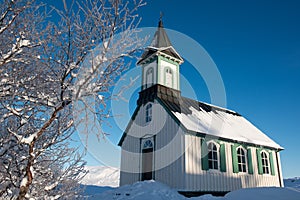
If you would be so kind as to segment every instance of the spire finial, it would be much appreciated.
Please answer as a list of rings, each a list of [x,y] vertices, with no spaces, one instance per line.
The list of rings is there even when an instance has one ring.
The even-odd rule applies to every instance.
[[[161,10],[160,14],[159,23],[159,28],[163,28],[162,17],[163,19],[163,12]]]
[[[161,10],[160,12],[160,21],[162,21],[163,16],[163,12]]]

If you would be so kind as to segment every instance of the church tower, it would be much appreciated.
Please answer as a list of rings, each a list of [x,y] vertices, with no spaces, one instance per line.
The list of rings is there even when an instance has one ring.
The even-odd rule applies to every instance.
[[[179,69],[181,63],[182,65],[183,60],[173,47],[165,30],[163,26],[162,20],[160,19],[157,30],[155,34],[151,44],[145,50],[137,64],[142,67],[142,90],[145,90],[155,85],[159,85],[179,91],[180,90]]]

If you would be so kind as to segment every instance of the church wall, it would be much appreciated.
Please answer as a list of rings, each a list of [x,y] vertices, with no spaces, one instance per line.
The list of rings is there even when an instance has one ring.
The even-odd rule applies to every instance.
[[[156,143],[155,150],[156,148],[155,155],[155,180],[166,184],[173,188],[180,189],[184,188],[184,179],[185,181],[184,166],[184,133],[178,125],[172,118],[164,109],[159,103],[157,112],[158,116],[157,117],[159,120],[164,122],[164,124],[156,135],[155,138]]]
[[[284,185],[282,171],[281,161],[280,154],[279,152],[276,153],[277,157],[277,163],[276,167],[277,165],[277,170],[280,174],[278,175],[280,175],[280,179],[281,187],[284,187]]]
[[[181,129],[160,104],[156,100],[152,105],[152,121],[147,123],[145,120],[146,112],[146,107],[148,104],[141,106],[134,120],[134,123],[132,123],[122,144],[121,168],[120,185],[130,184],[140,180],[141,176],[142,157],[140,153],[141,151],[141,142],[148,138],[154,141],[154,157],[153,159],[154,179],[175,188],[180,189],[184,188],[184,160],[182,156],[184,151],[183,150],[184,135]]]
[[[140,144],[140,140],[130,135],[128,135],[123,142],[122,146],[121,155],[121,160],[120,181],[120,186],[133,183],[137,181],[139,181],[140,176],[139,171],[140,173],[140,164],[139,166],[140,160],[140,150],[139,148]]]
[[[230,191],[242,188],[255,187],[266,187],[273,186],[280,187],[280,183],[278,175],[278,169],[276,163],[275,156],[275,152],[272,152],[274,160],[274,168],[276,173],[274,176],[270,174],[258,174],[257,160],[256,151],[256,147],[247,147],[251,149],[251,153],[253,169],[253,174],[245,173],[233,173],[232,154],[231,149],[232,143],[220,141],[225,145],[226,159],[226,172],[222,172],[219,170],[202,170],[201,161],[201,138],[196,136],[190,135],[185,135],[185,143],[186,147],[185,152],[186,185],[185,191]]]

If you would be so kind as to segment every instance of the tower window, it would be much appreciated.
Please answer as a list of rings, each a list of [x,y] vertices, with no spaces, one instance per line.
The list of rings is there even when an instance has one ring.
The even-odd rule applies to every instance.
[[[165,71],[165,85],[168,87],[173,87],[173,73],[171,69],[170,68],[166,68]]]
[[[214,169],[218,170],[219,169],[218,164],[218,150],[217,145],[212,142],[211,141],[208,145],[208,159],[209,169]]]
[[[269,163],[267,154],[265,152],[261,152],[262,166],[263,170],[263,174],[269,174]]]
[[[147,88],[153,85],[153,80],[154,82],[153,78],[154,80],[153,68],[152,67],[148,69],[146,73],[146,88]]]
[[[246,172],[246,154],[244,150],[240,147],[237,149],[238,166],[239,173],[240,172]]]
[[[146,107],[146,121],[145,119],[146,123],[151,121],[152,119],[152,104],[148,104]]]

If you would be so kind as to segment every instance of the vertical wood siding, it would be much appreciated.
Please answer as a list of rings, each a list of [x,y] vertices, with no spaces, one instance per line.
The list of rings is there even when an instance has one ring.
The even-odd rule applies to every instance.
[[[174,120],[170,117],[162,106],[155,101],[152,106],[152,120],[150,123],[146,123],[145,118],[146,113],[145,109],[147,105],[142,106],[138,112],[134,122],[129,129],[127,135],[124,140],[122,146],[121,166],[120,185],[130,184],[140,180],[141,166],[142,166],[141,159],[141,154],[134,154],[140,152],[141,147],[140,144],[142,138],[153,138],[155,135],[154,163],[153,161],[154,176],[155,180],[162,182],[174,188],[183,189],[185,181],[184,176],[184,159],[182,156],[184,152],[183,150],[184,144],[184,134]],[[134,172],[138,171],[140,173],[127,173],[133,171]]]
[[[134,122],[129,129],[127,135],[124,140],[122,146],[120,185],[130,184],[140,180],[141,166],[141,141],[147,138],[155,138],[154,147],[153,165],[154,173],[154,179],[170,186],[171,187],[181,191],[230,191],[242,188],[253,187],[276,186],[280,187],[280,181],[283,187],[282,179],[282,175],[280,179],[278,174],[281,170],[279,153],[272,151],[271,152],[273,158],[274,170],[275,175],[267,174],[259,174],[258,169],[257,152],[257,148],[251,147],[247,147],[247,152],[251,154],[246,157],[252,160],[247,162],[247,173],[233,173],[232,147],[234,144],[229,142],[219,141],[220,145],[225,151],[225,163],[222,163],[223,172],[220,170],[203,170],[201,158],[201,138],[191,135],[185,134],[178,125],[159,103],[155,101],[152,107],[152,120],[149,124],[145,122],[145,111],[146,105],[142,106],[138,112]],[[252,164],[252,170],[250,169],[249,164]],[[248,173],[249,171],[254,174]]]
[[[186,148],[185,155],[186,163],[185,161],[186,177],[186,186],[185,191],[230,191],[242,188],[254,187],[275,186],[280,186],[278,177],[276,161],[274,160],[275,175],[267,174],[262,175],[258,174],[258,165],[256,157],[256,151],[254,147],[249,147],[251,155],[253,168],[253,174],[245,173],[233,173],[232,148],[233,143],[223,142],[225,146],[226,160],[226,172],[222,172],[219,170],[201,170],[201,138],[191,135],[186,135],[185,140]],[[273,158],[275,157],[275,153],[276,152],[272,151]],[[247,167],[247,171],[249,170]]]

